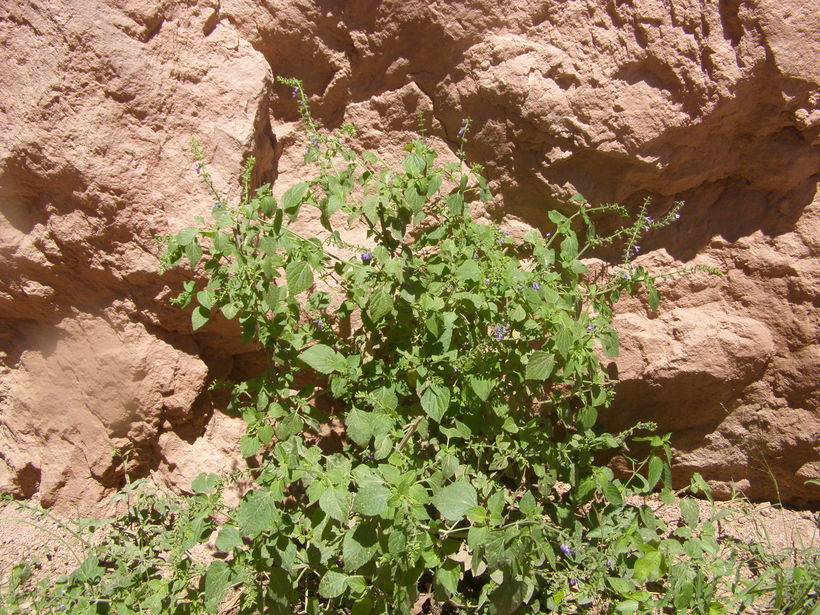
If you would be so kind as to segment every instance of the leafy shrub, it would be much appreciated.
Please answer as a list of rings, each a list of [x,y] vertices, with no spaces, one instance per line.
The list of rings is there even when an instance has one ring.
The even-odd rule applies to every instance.
[[[190,280],[176,301],[182,308],[191,305],[194,330],[220,315],[240,322],[243,336],[265,354],[268,367],[251,379],[233,384],[230,408],[248,423],[240,454],[256,461],[244,474],[256,483],[234,508],[223,503],[220,492],[237,476],[200,475],[191,487],[195,494],[171,506],[155,495],[128,511],[145,517],[140,534],[120,541],[138,551],[120,549],[116,564],[86,559],[84,575],[61,580],[77,613],[220,613],[228,602],[242,613],[346,613],[351,615],[435,612],[504,614],[596,611],[647,612],[663,609],[721,612],[727,607],[714,580],[733,577],[734,565],[719,557],[711,519],[702,524],[690,499],[680,505],[686,524],[672,531],[646,506],[626,501],[664,485],[663,498],[670,499],[668,437],[645,437],[653,452],[622,480],[597,459],[624,446],[635,430],[613,435],[597,427],[598,415],[612,400],[612,386],[598,355],[616,356],[619,343],[611,322],[613,305],[623,293],[647,292],[651,308],[657,308],[656,277],[632,262],[642,232],[674,222],[679,205],[660,220],[649,220],[644,206],[636,220],[605,237],[595,234],[594,216],[627,213],[618,205],[591,206],[577,194],[567,212],[549,211],[553,234],[531,231],[518,239],[479,219],[490,193],[479,166],[467,164],[461,148],[457,161],[439,164],[422,135],[407,146],[401,170],[384,168],[375,154],[346,148],[350,126],[324,136],[313,123],[299,81],[283,80],[298,98],[309,139],[305,162],[318,166],[318,176],[290,187],[278,202],[267,185],[251,190],[252,158],[243,172],[241,201],[234,207],[214,188],[198,144],[196,169],[215,200],[211,218],[168,238],[163,267],[176,266],[184,259],[204,273],[204,287]],[[623,264],[592,273],[580,259],[588,248],[620,240],[625,243]],[[306,238],[295,229],[310,210],[317,210],[326,235]],[[218,556],[198,561],[191,547],[214,538]],[[366,230],[366,246],[350,240],[350,227]],[[128,535],[126,522],[115,535]]]

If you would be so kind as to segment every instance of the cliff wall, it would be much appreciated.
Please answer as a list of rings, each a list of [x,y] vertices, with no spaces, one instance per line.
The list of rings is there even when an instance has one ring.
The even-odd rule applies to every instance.
[[[646,238],[640,259],[657,266],[704,263],[726,271],[722,278],[702,274],[663,283],[660,315],[650,314],[638,300],[620,304],[619,399],[603,418],[613,428],[646,418],[673,432],[678,476],[699,471],[727,496],[733,481],[752,498],[817,504],[818,490],[803,481],[820,478],[820,197],[816,189],[820,164],[820,13],[801,0],[731,0],[716,2],[644,0],[492,1],[168,0],[14,0],[0,10],[0,490],[70,509],[89,509],[120,482],[121,467],[111,450],[133,448],[129,463],[170,486],[184,489],[199,471],[226,471],[241,463],[235,442],[243,426],[218,412],[225,401],[208,390],[209,380],[245,370],[253,360],[229,323],[217,323],[191,335],[189,317],[167,305],[181,284],[181,272],[159,277],[157,235],[177,230],[211,207],[192,170],[188,141],[200,136],[219,185],[231,191],[245,155],[259,159],[259,181],[272,181],[278,193],[299,177],[303,144],[295,104],[273,75],[303,78],[317,118],[328,128],[350,120],[359,126],[358,144],[391,156],[416,130],[415,111],[425,111],[438,146],[453,148],[462,117],[475,120],[468,155],[486,166],[496,198],[495,212],[512,231],[545,225],[545,212],[578,191],[594,202],[617,200],[633,206],[649,195],[660,214],[676,199],[687,203],[679,222]]]

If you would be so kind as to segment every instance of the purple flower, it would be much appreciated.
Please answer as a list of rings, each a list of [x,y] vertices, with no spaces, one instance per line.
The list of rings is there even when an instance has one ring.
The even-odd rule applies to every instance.
[[[503,245],[504,245],[506,240],[503,236],[500,240],[500,244]]]
[[[479,254],[476,252],[474,252],[473,255],[473,259],[477,259],[479,258]]]
[[[648,227],[647,225],[645,228],[645,231],[649,231],[650,229],[649,225]]]
[[[532,284],[532,288],[537,291],[539,291],[541,288],[540,284],[537,282],[533,282]]]
[[[551,234],[552,233],[548,232],[544,235],[546,239],[550,238]]]
[[[318,319],[314,319],[312,322],[315,327],[320,330],[324,329],[323,328],[323,325],[322,321]]]
[[[490,284],[490,280],[489,279],[485,279],[484,282],[485,286],[488,286]]]
[[[523,287],[520,283],[519,285],[518,283],[517,288],[519,291],[523,289]]]
[[[634,249],[635,253],[641,252],[640,251],[640,246],[635,246]]]
[[[194,164],[194,168],[197,174],[199,175],[201,172],[201,165],[198,161]]]
[[[563,543],[560,545],[560,549],[566,556],[570,556],[574,554],[572,550],[567,544]]]
[[[680,214],[675,214],[674,219],[676,220],[680,219]]]
[[[453,369],[454,372],[457,373],[459,372],[459,368],[456,366],[454,366]]]
[[[360,257],[363,263],[365,263],[369,262],[372,258],[372,252],[368,251],[361,254]]]
[[[593,330],[595,327],[594,323],[589,325],[585,328],[589,331]]]
[[[312,146],[317,147],[319,146],[321,142],[320,138],[316,135],[315,134],[310,136],[309,141]]]
[[[216,209],[221,207],[224,205],[220,202],[217,202],[213,204],[212,209]]]
[[[298,91],[298,87],[296,86],[294,86],[292,90],[292,92],[291,97],[295,99],[297,97]]]
[[[653,219],[649,216],[645,216],[647,217],[645,218],[647,222],[651,222],[652,220]]]
[[[606,566],[608,567],[612,567],[613,563],[614,562],[610,559],[607,559],[606,562]]]
[[[496,325],[491,336],[498,340],[503,340],[509,333],[510,329],[509,325]]]

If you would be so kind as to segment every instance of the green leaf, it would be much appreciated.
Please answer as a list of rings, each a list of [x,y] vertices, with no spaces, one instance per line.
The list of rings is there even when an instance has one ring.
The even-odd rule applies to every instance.
[[[268,287],[265,293],[265,303],[267,307],[271,310],[275,312],[279,306],[280,298],[280,288],[273,283],[271,283]]]
[[[403,165],[408,175],[415,176],[419,175],[424,171],[425,162],[423,158],[417,154],[414,153],[407,156],[403,161]]]
[[[377,404],[377,409],[389,412],[394,411],[398,405],[398,398],[393,389],[384,387],[374,392],[374,398]]]
[[[268,217],[272,216],[276,210],[277,206],[275,198],[269,196],[261,199],[260,203],[260,207],[263,214]]]
[[[263,424],[259,429],[257,435],[258,438],[261,443],[266,444],[271,443],[274,433],[274,427],[269,424]]]
[[[377,322],[390,313],[393,307],[393,302],[391,297],[384,289],[380,288],[372,294],[368,303],[368,307],[367,312],[370,318],[375,322]]]
[[[439,385],[434,384],[427,387],[421,395],[420,398],[421,405],[425,412],[436,422],[440,422],[442,418],[449,406],[450,400],[450,393],[449,389]]]
[[[311,268],[307,263],[300,261],[291,261],[287,266],[285,272],[289,295],[294,296],[310,288],[313,284],[313,274]]]
[[[446,204],[451,215],[455,217],[459,217],[463,214],[464,208],[464,200],[462,194],[458,192],[453,192],[446,197]]]
[[[699,522],[699,508],[696,501],[691,498],[686,498],[680,501],[679,506],[681,514],[687,526],[695,530]]]
[[[331,570],[328,570],[320,581],[318,589],[320,595],[326,598],[334,598],[342,595],[347,590],[347,585],[348,575]]]
[[[458,584],[461,579],[461,568],[458,562],[447,559],[436,569],[435,578],[438,583],[452,596],[458,596]]]
[[[663,556],[658,550],[651,550],[635,561],[633,568],[634,577],[638,582],[645,581],[656,581],[663,575]]]
[[[495,381],[486,378],[474,377],[471,376],[468,381],[473,392],[483,401],[487,401],[490,395],[490,394],[496,383]]]
[[[617,334],[618,333],[611,329],[607,329],[597,332],[597,338],[601,344],[603,350],[607,358],[617,358],[619,355],[619,339]]]
[[[233,319],[238,313],[240,309],[236,305],[231,303],[227,303],[220,308],[225,318],[229,320]]]
[[[598,412],[596,408],[592,406],[587,405],[578,410],[577,417],[579,428],[583,431],[591,429],[596,423],[598,416]]]
[[[209,290],[205,290],[197,293],[196,297],[198,302],[205,308],[209,310],[212,308],[214,300],[214,295],[213,291]]]
[[[524,308],[520,304],[515,304],[509,311],[509,316],[512,321],[517,322],[521,322],[526,318],[527,314]]]
[[[362,202],[362,211],[370,224],[375,225],[379,222],[378,214],[379,196],[371,194],[365,197]]]
[[[216,548],[223,552],[230,552],[235,548],[243,545],[242,537],[237,528],[226,524],[220,531],[215,542]]]
[[[526,367],[525,378],[528,380],[545,380],[551,375],[554,368],[555,362],[553,354],[545,351],[535,351],[530,355],[528,363]]]
[[[227,591],[230,586],[230,570],[229,566],[226,562],[219,560],[214,560],[211,563],[205,575],[204,586],[204,599],[206,611],[211,614],[215,615],[219,612],[221,603],[226,597]]]
[[[371,560],[376,553],[378,538],[375,530],[371,524],[373,522],[363,522],[347,531],[343,539],[342,552],[345,570],[351,572],[357,570]]]
[[[347,585],[351,592],[358,597],[365,593],[369,588],[370,586],[364,576],[360,575],[350,575],[347,580]]]
[[[346,488],[340,487],[327,487],[319,499],[319,507],[330,517],[341,523],[346,523],[348,518],[350,507],[351,494]]]
[[[578,242],[573,232],[573,234],[568,235],[561,243],[560,248],[560,253],[563,261],[566,263],[573,261],[578,255]]]
[[[353,505],[353,510],[363,515],[370,516],[380,515],[386,511],[391,491],[387,487],[382,484],[374,482],[369,482],[362,485],[356,494]]]
[[[468,510],[477,505],[477,493],[473,485],[465,480],[460,480],[449,485],[440,490],[433,498],[433,504],[446,520],[451,521],[457,521],[465,517]]]
[[[326,209],[326,213],[328,217],[343,207],[343,198],[336,194],[332,194],[328,199]]]
[[[210,310],[200,305],[195,308],[192,313],[191,317],[193,330],[197,330],[207,323],[210,318],[211,314]]]
[[[617,612],[633,614],[639,612],[641,606],[639,602],[633,599],[629,599],[618,603],[616,607]]]
[[[373,609],[373,602],[369,597],[365,596],[364,598],[358,599],[352,608],[351,615],[370,615],[374,612]]]
[[[346,435],[361,447],[366,447],[373,435],[373,429],[370,419],[370,413],[365,412],[354,408],[347,416],[345,420],[346,431]]]
[[[200,473],[192,482],[191,489],[194,493],[208,493],[216,486],[219,481],[219,476],[215,474]]]
[[[480,279],[482,274],[480,268],[476,262],[472,259],[464,262],[460,265],[456,271],[456,275],[460,281],[475,281]]]
[[[301,182],[286,191],[282,198],[282,205],[284,210],[292,220],[298,215],[299,209],[309,189],[309,184],[306,182]]]
[[[260,448],[260,440],[255,436],[246,434],[240,438],[240,453],[243,458],[249,458],[254,456]]]
[[[177,244],[182,247],[186,247],[194,241],[200,230],[192,227],[186,227],[177,233],[176,238]]]
[[[279,440],[286,440],[301,431],[304,426],[304,422],[298,412],[293,412],[281,420],[274,429],[274,433]]]
[[[192,268],[196,267],[200,259],[202,254],[202,250],[200,246],[197,241],[193,241],[193,242],[187,245],[185,249],[186,258],[187,257]]]
[[[531,492],[527,491],[521,498],[519,501],[519,508],[522,514],[527,516],[537,511],[537,504],[535,499]]]
[[[600,480],[599,485],[604,496],[611,504],[618,506],[624,506],[624,500],[620,489],[613,483],[607,480]]]
[[[648,476],[647,475],[648,483],[648,489],[653,489],[658,482],[661,476],[663,468],[663,461],[658,456],[654,455],[649,459]]]
[[[298,355],[298,359],[304,362],[320,373],[327,374],[346,371],[347,367],[347,363],[343,356],[328,346],[323,344],[317,344],[308,348]]]
[[[221,231],[217,231],[213,237],[213,242],[215,251],[220,253],[224,253],[232,246],[232,242],[230,236],[226,233]]]
[[[652,311],[657,311],[660,301],[659,292],[653,287],[649,289],[648,296],[648,302],[649,306]]]
[[[614,591],[623,596],[627,596],[635,590],[635,585],[630,580],[618,577],[608,577],[607,581]]]
[[[568,357],[569,351],[574,341],[574,337],[572,332],[568,326],[561,326],[555,336],[555,346],[561,356],[566,359]]]
[[[99,559],[95,556],[88,556],[71,576],[83,582],[90,582],[98,580],[104,572],[103,568],[99,566]]]
[[[468,531],[467,542],[469,547],[474,550],[486,544],[488,541],[490,531],[488,527],[484,526],[477,526],[473,525]]]
[[[236,509],[236,519],[240,533],[244,536],[253,538],[263,532],[276,526],[278,519],[275,501],[269,491],[264,488],[247,493]]]
[[[564,215],[556,210],[552,210],[547,213],[549,220],[558,225],[569,223],[569,219]]]

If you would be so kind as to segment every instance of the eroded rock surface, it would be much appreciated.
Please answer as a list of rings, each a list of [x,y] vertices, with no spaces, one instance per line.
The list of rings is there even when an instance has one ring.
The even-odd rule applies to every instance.
[[[111,448],[134,448],[128,464],[154,473],[160,482],[185,489],[196,467],[230,465],[233,425],[212,413],[225,403],[207,390],[209,380],[240,368],[248,358],[229,324],[215,324],[192,336],[187,316],[167,305],[183,274],[159,277],[155,236],[178,229],[211,207],[192,170],[187,141],[196,134],[204,141],[218,185],[230,191],[246,154],[258,157],[258,181],[274,181],[277,193],[300,176],[301,140],[294,101],[271,77],[286,74],[304,79],[318,119],[329,128],[351,120],[360,126],[359,143],[395,160],[397,148],[416,130],[415,111],[426,111],[433,140],[451,149],[463,116],[475,120],[468,154],[486,166],[496,194],[495,212],[511,228],[545,227],[545,212],[578,191],[594,202],[618,200],[632,206],[651,195],[656,216],[678,199],[688,202],[680,222],[645,239],[641,258],[658,265],[710,264],[726,271],[720,278],[703,274],[664,282],[662,311],[654,316],[637,300],[623,303],[618,320],[623,336],[618,402],[604,417],[613,425],[648,417],[673,433],[680,477],[699,470],[725,493],[733,480],[755,499],[783,498],[792,503],[818,503],[817,489],[803,482],[820,476],[820,350],[818,343],[820,108],[820,15],[809,2],[764,0],[705,3],[651,0],[542,2],[298,1],[203,0],[190,3],[104,0],[18,1],[0,7],[0,375],[0,490],[68,507],[89,506],[119,482],[122,469]]]

